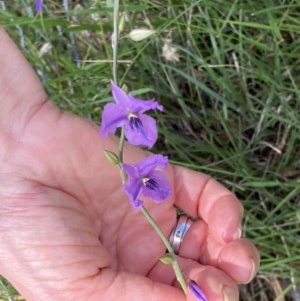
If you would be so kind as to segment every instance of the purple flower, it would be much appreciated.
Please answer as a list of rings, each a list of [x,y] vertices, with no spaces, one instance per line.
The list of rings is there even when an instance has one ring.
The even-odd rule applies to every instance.
[[[43,1],[44,0],[36,0],[35,3],[35,9],[37,13],[38,11],[38,13],[42,11]]]
[[[168,159],[166,156],[158,155],[151,155],[140,162],[132,165],[128,164],[122,164],[123,168],[128,177],[128,179],[124,186],[126,192],[134,208],[140,208],[143,203],[139,198],[141,196],[149,197],[155,202],[159,203],[166,199],[170,197],[171,193],[171,188],[170,184],[163,173],[156,169],[159,165],[164,169],[166,169],[168,165]]]
[[[100,130],[100,136],[107,136],[109,132],[114,134],[118,127],[124,127],[126,139],[133,145],[143,145],[151,148],[155,143],[157,139],[157,132],[156,121],[143,113],[154,108],[162,111],[163,107],[153,100],[146,101],[135,98],[131,95],[126,93],[112,81],[112,92],[115,103],[109,103],[105,105],[102,115],[102,124]]]
[[[203,291],[202,290],[195,281],[191,280],[190,279],[188,286],[194,296],[199,300],[204,301],[208,301],[208,300]]]

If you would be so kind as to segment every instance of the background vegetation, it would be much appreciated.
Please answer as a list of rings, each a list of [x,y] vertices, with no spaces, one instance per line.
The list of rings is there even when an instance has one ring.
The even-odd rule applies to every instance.
[[[156,0],[135,1],[123,0],[120,7],[126,22],[120,45],[119,77],[135,95],[145,98],[156,98],[165,106],[165,113],[159,116],[160,140],[155,149],[169,155],[173,162],[211,175],[226,185],[238,195],[245,207],[244,234],[252,240],[259,249],[262,257],[261,268],[256,278],[251,284],[241,287],[241,300],[262,300],[295,301],[300,299],[300,110],[300,0],[294,0],[197,0],[164,1]],[[37,15],[34,11],[34,0],[0,1],[0,22],[14,39],[36,70],[53,101],[62,109],[99,123],[102,106],[110,100],[109,83],[112,76],[111,67],[112,1],[57,1],[45,0],[43,15]],[[136,43],[125,36],[134,28],[146,28],[156,30],[156,35]],[[0,280],[0,300],[23,300],[4,279]]]

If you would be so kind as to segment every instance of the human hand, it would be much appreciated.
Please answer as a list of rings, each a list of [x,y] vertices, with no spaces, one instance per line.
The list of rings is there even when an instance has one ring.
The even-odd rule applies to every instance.
[[[0,28],[0,144],[0,234],[1,238],[0,261],[0,273],[10,281],[29,301],[44,300],[123,300],[142,300],[146,301],[170,300],[179,301],[196,299],[189,292],[186,297],[176,286],[173,270],[158,259],[164,254],[165,247],[139,211],[132,209],[123,191],[118,169],[111,166],[103,155],[102,149],[116,150],[117,141],[114,136],[102,141],[98,136],[98,127],[77,117],[61,112],[49,102],[45,93],[34,72],[4,31]],[[223,293],[227,294],[228,300],[238,300],[237,284],[249,282],[253,278],[259,263],[259,257],[255,248],[248,240],[239,238],[243,208],[234,195],[217,182],[205,175],[176,166],[169,168],[168,175],[175,190],[171,199],[159,205],[150,203],[144,204],[167,236],[177,220],[174,204],[190,215],[200,217],[192,226],[183,240],[179,255],[179,262],[185,274],[197,282],[211,301],[225,300]],[[137,148],[125,146],[126,162],[135,162],[148,154]]]

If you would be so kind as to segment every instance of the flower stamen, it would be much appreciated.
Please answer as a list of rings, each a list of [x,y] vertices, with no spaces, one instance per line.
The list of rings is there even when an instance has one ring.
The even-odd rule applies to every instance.
[[[122,167],[128,178],[124,185],[125,191],[129,197],[132,204],[134,208],[139,209],[144,204],[140,200],[140,196],[152,199],[154,202],[159,203],[167,199],[171,196],[171,186],[169,182],[162,171],[156,168],[160,166],[162,169],[166,169],[168,164],[168,159],[166,156],[158,155],[151,155],[136,164],[122,164]]]
[[[149,189],[153,190],[157,190],[159,189],[159,185],[155,180],[148,178],[143,178],[142,181],[144,185],[145,186]]]
[[[155,119],[145,113],[150,110],[158,110],[162,112],[163,108],[159,103],[154,100],[149,100],[145,101],[141,99],[136,98],[130,94],[127,94],[113,82],[111,82],[114,101],[113,103],[109,102],[104,106],[102,114],[102,123],[100,129],[100,136],[105,137],[110,133],[115,134],[117,128],[124,127],[124,131],[125,137],[130,144],[152,148],[157,139],[157,128]]]
[[[143,125],[141,121],[136,114],[132,113],[129,113],[128,117],[130,126],[132,130],[141,130],[143,127]]]

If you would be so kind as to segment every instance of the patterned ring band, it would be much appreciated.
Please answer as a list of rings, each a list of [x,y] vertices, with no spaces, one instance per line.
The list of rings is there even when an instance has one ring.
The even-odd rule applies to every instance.
[[[183,239],[193,222],[187,215],[183,214],[181,215],[179,215],[176,223],[175,226],[172,231],[170,236],[169,241],[176,255],[179,253],[180,247],[182,243]]]

